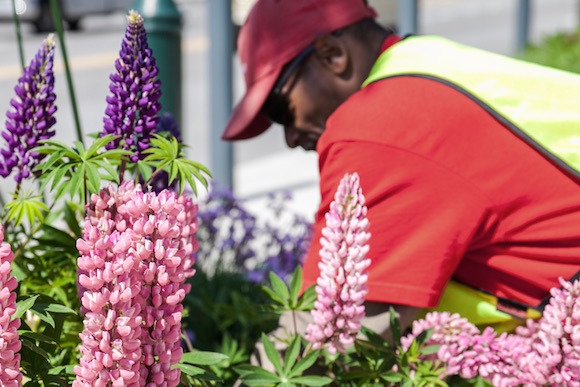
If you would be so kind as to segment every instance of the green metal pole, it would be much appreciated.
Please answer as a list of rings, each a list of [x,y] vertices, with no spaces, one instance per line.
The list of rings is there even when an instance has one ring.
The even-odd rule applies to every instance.
[[[172,114],[180,128],[182,127],[182,66],[181,33],[183,22],[182,15],[173,0],[134,0],[131,8],[140,13],[144,19],[144,25],[147,32],[147,39],[159,70],[159,78],[162,83],[161,87],[162,93],[160,100],[162,107],[162,112],[168,112]]]

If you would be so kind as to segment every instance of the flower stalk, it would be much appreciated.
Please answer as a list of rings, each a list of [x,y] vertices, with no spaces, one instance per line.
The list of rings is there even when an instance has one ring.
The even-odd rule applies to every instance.
[[[82,335],[81,364],[75,368],[76,376],[75,386],[107,384],[118,385],[157,385],[178,386],[181,370],[172,368],[181,358],[183,352],[180,343],[181,321],[183,307],[181,303],[190,289],[185,280],[194,275],[193,256],[198,246],[195,239],[197,206],[186,196],[178,196],[168,189],[159,193],[143,192],[141,186],[130,181],[122,183],[118,190],[110,187],[93,196],[88,208],[83,237],[76,243],[81,255],[78,261],[78,284],[85,320]]]
[[[13,319],[16,309],[16,300],[17,296],[15,292],[17,285],[17,281],[15,277],[11,276],[11,263],[14,259],[14,255],[9,244],[4,242],[4,230],[0,225],[0,335],[0,385],[10,387],[19,387],[22,380],[22,375],[20,369],[20,353],[21,343],[19,339],[18,331],[21,321],[19,318]]]
[[[317,300],[311,314],[314,321],[308,326],[306,337],[316,350],[326,344],[330,353],[343,352],[352,344],[361,328],[361,319],[365,316],[364,300],[368,291],[366,286],[367,278],[366,270],[372,262],[366,256],[369,250],[368,242],[370,235],[367,231],[369,224],[366,214],[367,210],[357,174],[345,175],[340,183],[329,211],[326,215],[326,226],[322,231],[320,258],[319,266],[321,271],[316,286]]]
[[[44,41],[33,59],[25,70],[14,89],[16,96],[10,100],[11,109],[7,113],[6,128],[1,134],[6,144],[0,150],[0,176],[7,177],[16,169],[15,180],[19,184],[30,176],[35,167],[43,159],[44,155],[30,151],[41,143],[39,141],[50,139],[55,133],[52,128],[56,122],[54,115],[57,109],[55,104],[56,96],[54,92],[54,76],[53,69],[55,44],[54,37],[51,33]]]
[[[106,149],[122,149],[132,151],[130,159],[133,163],[143,158],[143,151],[149,148],[152,134],[156,131],[159,120],[158,112],[162,109],[159,100],[161,93],[161,83],[158,77],[158,69],[154,58],[148,44],[142,16],[131,10],[128,17],[128,25],[118,58],[115,63],[116,72],[110,75],[110,94],[107,98],[107,107],[105,113],[103,135],[110,134],[118,136],[115,140],[106,145]]]

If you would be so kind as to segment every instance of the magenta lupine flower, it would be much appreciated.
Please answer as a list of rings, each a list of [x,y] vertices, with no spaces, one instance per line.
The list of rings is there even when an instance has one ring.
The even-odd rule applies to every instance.
[[[170,368],[181,359],[182,351],[180,343],[181,319],[183,308],[181,302],[190,289],[185,280],[193,275],[193,255],[198,245],[195,239],[197,206],[188,197],[166,190],[159,193],[143,192],[141,186],[126,181],[117,190],[110,187],[93,196],[88,207],[83,236],[76,244],[82,256],[78,259],[79,275],[79,292],[82,302],[82,311],[85,315],[84,329],[82,333],[81,364],[75,368],[76,376],[75,386],[109,385],[138,386],[178,386],[181,370]]]
[[[11,108],[7,113],[6,130],[1,133],[5,141],[5,145],[0,151],[2,158],[0,162],[0,176],[8,177],[16,168],[15,181],[19,183],[30,176],[31,172],[44,156],[30,150],[39,145],[39,141],[48,139],[54,136],[55,132],[52,128],[56,121],[54,114],[57,109],[55,102],[53,65],[55,42],[52,33],[43,42],[35,56],[24,70],[24,74],[19,79],[17,84],[14,88],[16,95],[10,102]]]
[[[21,344],[17,330],[20,326],[20,319],[11,319],[16,311],[16,300],[17,296],[14,291],[17,286],[17,281],[15,277],[11,276],[11,263],[14,258],[14,255],[9,244],[4,242],[4,229],[0,225],[0,330],[0,385],[10,387],[20,386],[22,375],[20,369],[20,357],[19,353]]]
[[[111,82],[109,88],[111,93],[107,98],[107,107],[105,113],[103,135],[111,134],[120,136],[107,145],[106,149],[125,149],[133,152],[131,159],[134,163],[141,158],[143,151],[149,148],[151,136],[156,130],[159,120],[158,113],[161,108],[159,101],[161,93],[158,77],[158,69],[147,42],[147,38],[141,15],[134,11],[129,11],[128,24],[124,39],[122,43],[119,58],[115,61],[116,72],[110,75]]]
[[[552,289],[550,302],[546,307],[542,317],[539,321],[528,320],[526,326],[518,327],[515,334],[504,333],[499,336],[489,327],[480,333],[475,326],[456,314],[434,312],[413,323],[412,333],[402,340],[403,348],[407,348],[415,337],[425,330],[433,328],[433,333],[426,343],[428,345],[440,345],[439,353],[429,358],[440,360],[446,365],[446,375],[458,375],[464,378],[480,376],[499,386],[580,386],[580,280],[573,283],[560,280],[562,287]]]
[[[316,285],[317,300],[311,313],[314,321],[308,326],[306,337],[313,344],[313,348],[320,348],[325,342],[330,353],[342,352],[353,343],[361,327],[361,319],[365,316],[364,301],[367,291],[367,277],[366,270],[370,264],[370,259],[365,257],[369,250],[368,242],[370,235],[367,231],[369,224],[366,214],[367,209],[364,205],[365,200],[360,187],[358,174],[345,174],[340,183],[329,211],[326,215],[326,226],[322,232],[319,268],[321,272]]]

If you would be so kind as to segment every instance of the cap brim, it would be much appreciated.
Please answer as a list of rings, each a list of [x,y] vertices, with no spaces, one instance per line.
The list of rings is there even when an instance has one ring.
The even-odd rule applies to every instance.
[[[222,140],[235,140],[248,139],[257,136],[267,130],[272,124],[267,118],[260,113],[260,111],[273,87],[278,77],[277,71],[262,78],[249,87],[243,97],[235,108],[222,135]]]

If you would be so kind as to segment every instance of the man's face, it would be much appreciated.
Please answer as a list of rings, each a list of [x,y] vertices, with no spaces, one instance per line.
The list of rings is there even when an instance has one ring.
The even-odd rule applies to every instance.
[[[290,73],[283,71],[280,80],[264,106],[263,113],[273,121],[283,125],[285,132],[285,138],[289,147],[294,148],[299,146],[307,150],[316,150],[317,142],[324,130],[326,121],[338,105],[333,98],[329,98],[328,90],[332,87],[325,83],[325,77],[316,64],[316,59],[310,50],[299,63],[291,62],[285,70],[291,70]]]

